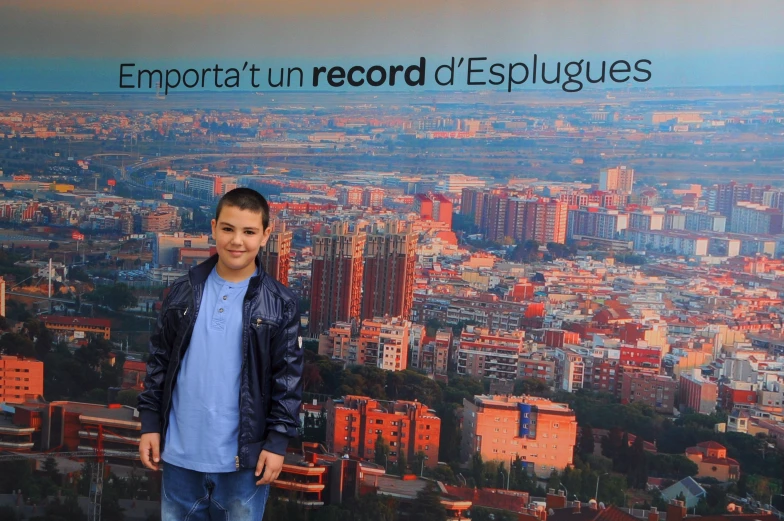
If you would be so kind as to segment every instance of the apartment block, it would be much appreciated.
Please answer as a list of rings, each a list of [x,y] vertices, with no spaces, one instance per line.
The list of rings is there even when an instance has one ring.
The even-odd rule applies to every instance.
[[[0,403],[21,403],[25,401],[25,395],[42,396],[44,392],[43,379],[44,365],[41,361],[14,356],[1,355],[0,360]]]
[[[311,287],[311,302],[309,320],[309,331],[312,336],[316,336],[329,329],[335,322],[348,322],[360,319],[366,233],[350,231],[348,223],[344,222],[336,224],[325,232],[313,236],[313,253]]]
[[[624,372],[622,376],[621,395],[621,403],[625,404],[634,403],[642,403],[648,405],[661,413],[672,414],[675,406],[675,401],[678,391],[678,383],[670,377],[645,373],[636,373]]]
[[[513,380],[517,377],[519,356],[523,351],[523,344],[525,337],[525,331],[492,331],[486,328],[468,326],[461,332],[457,347],[457,373],[472,376],[479,378],[494,378],[504,380]]]
[[[436,415],[434,411],[421,402],[400,401],[384,402],[361,396],[346,396],[341,399],[330,399],[327,403],[327,449],[331,452],[355,458],[371,460],[375,458],[375,447],[378,437],[382,437],[383,441],[388,447],[388,463],[396,463],[402,453],[409,463],[419,453],[423,453],[426,466],[433,468],[437,466],[441,420]]]
[[[575,413],[566,404],[558,403],[542,398],[523,396],[478,395],[471,400],[463,399],[463,434],[461,440],[461,459],[468,462],[475,453],[481,454],[484,461],[495,461],[507,463],[519,456],[529,472],[541,478],[548,477],[553,470],[561,471],[573,463],[573,451],[576,440],[577,428]]]
[[[363,272],[361,318],[366,319],[381,316],[401,317],[410,320],[413,301],[413,293],[416,259],[417,236],[403,222],[393,221],[378,226],[367,235]]]
[[[702,377],[696,369],[694,374],[682,374],[679,383],[679,405],[681,409],[689,408],[696,412],[703,414],[709,414],[715,411],[718,398],[718,389],[717,384]]]

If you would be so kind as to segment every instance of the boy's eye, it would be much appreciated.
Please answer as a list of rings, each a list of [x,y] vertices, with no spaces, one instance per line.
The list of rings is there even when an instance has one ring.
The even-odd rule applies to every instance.
[[[246,234],[250,235],[254,235],[255,233],[255,232],[248,230],[250,231],[246,231]]]
[[[224,226],[223,231],[229,232],[233,230],[232,229],[227,227],[225,227]]]

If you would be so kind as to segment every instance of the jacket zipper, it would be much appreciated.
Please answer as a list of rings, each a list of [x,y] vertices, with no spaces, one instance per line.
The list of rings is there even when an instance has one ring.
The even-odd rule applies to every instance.
[[[246,367],[249,339],[247,327],[250,323],[250,305],[249,301],[244,299],[243,304],[242,337],[242,359],[240,379],[240,391],[238,399],[239,411],[238,448],[237,446],[238,453],[235,457],[235,464],[236,470],[240,470],[241,434],[242,436],[242,389],[243,383],[246,379]]]
[[[165,442],[165,434],[168,427],[170,413],[175,382],[181,360],[181,352],[186,339],[191,334],[193,323],[192,317],[188,322],[188,325],[185,333],[181,339],[179,344],[176,348],[176,356],[177,364],[174,371],[169,392],[169,399],[162,419],[161,444],[161,453]],[[187,316],[190,306],[187,306],[183,314],[183,319]],[[197,297],[194,291],[193,298],[195,302]]]

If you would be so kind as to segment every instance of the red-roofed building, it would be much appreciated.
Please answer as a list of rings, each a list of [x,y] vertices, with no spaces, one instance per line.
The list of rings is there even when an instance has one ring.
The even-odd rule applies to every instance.
[[[695,447],[687,448],[685,452],[686,457],[695,462],[698,466],[699,471],[696,477],[711,477],[723,482],[738,480],[740,475],[740,468],[739,464],[736,460],[727,457],[727,449],[722,445],[713,441],[701,442]]]
[[[111,327],[111,323],[108,319],[62,316],[46,315],[41,318],[47,328],[56,334],[67,336],[69,340],[86,338],[86,334],[98,335],[107,340],[110,338]]]

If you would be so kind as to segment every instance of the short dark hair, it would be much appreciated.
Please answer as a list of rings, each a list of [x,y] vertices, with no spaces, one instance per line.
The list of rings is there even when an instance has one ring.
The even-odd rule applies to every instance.
[[[270,214],[268,202],[259,192],[250,188],[241,187],[233,189],[222,196],[217,205],[215,220],[218,221],[222,209],[226,206],[230,206],[238,208],[242,210],[247,210],[261,214],[262,218],[263,229],[266,230],[269,226],[269,220]]]

